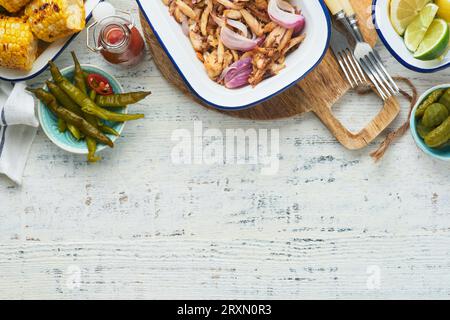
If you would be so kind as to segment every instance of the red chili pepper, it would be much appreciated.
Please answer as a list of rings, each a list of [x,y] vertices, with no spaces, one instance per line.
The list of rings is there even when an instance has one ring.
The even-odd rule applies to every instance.
[[[114,93],[112,87],[107,79],[101,75],[97,74],[89,74],[87,78],[87,81],[90,88],[96,91],[97,94],[104,96],[111,95]]]

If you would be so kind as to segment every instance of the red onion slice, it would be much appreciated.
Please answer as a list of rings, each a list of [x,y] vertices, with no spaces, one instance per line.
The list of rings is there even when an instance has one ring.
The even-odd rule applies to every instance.
[[[304,15],[288,12],[281,9],[286,7],[286,4],[280,4],[280,0],[269,0],[268,9],[268,13],[272,21],[273,21],[283,27],[289,29],[296,29],[297,32],[301,32],[304,28],[305,24],[305,20]]]
[[[248,79],[249,79],[251,72],[252,74],[252,70],[251,68],[249,69],[245,69],[234,75],[234,77],[228,81],[225,81],[225,87],[229,89],[235,89],[243,87],[248,85],[249,83]]]
[[[222,81],[228,73],[232,71],[232,70],[245,68],[249,66],[252,66],[252,58],[248,57],[246,58],[244,58],[237,61],[232,64],[225,69],[223,71],[218,81]]]
[[[227,19],[226,21],[228,25],[237,29],[242,32],[242,33],[245,38],[248,38],[248,29],[246,25],[239,21],[234,20],[230,19]]]
[[[221,77],[220,75],[219,81],[223,80],[226,87],[230,89],[233,89],[245,86],[249,84],[248,81],[249,77],[253,70],[252,58],[248,57],[250,58],[245,58],[238,61],[234,63],[227,68],[223,71]]]
[[[222,42],[227,48],[244,52],[250,51],[257,47],[260,39],[249,39],[233,31],[224,25],[221,29],[220,37]]]
[[[295,13],[295,8],[289,3],[283,0],[278,0],[278,4],[279,8],[283,10],[291,13]]]

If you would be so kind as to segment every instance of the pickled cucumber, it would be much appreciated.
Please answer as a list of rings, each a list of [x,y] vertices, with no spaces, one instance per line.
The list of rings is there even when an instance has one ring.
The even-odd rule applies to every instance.
[[[426,139],[424,138],[434,129],[432,128],[427,128],[427,127],[423,125],[422,121],[419,121],[417,124],[417,131],[419,135],[422,139]]]
[[[439,101],[439,103],[443,104],[448,110],[450,113],[450,89],[448,89],[442,96]]]
[[[430,94],[422,103],[417,109],[415,116],[417,118],[422,118],[427,108],[434,103],[435,103],[441,98],[444,93],[445,89],[438,89]]]
[[[447,143],[450,139],[450,117],[448,117],[441,125],[429,133],[425,138],[425,142],[429,147],[436,148],[441,146]]]
[[[448,117],[449,116],[449,112],[446,107],[442,104],[438,103],[434,103],[428,107],[425,112],[422,119],[422,123],[425,127],[430,128],[434,128],[438,126],[444,122]]]

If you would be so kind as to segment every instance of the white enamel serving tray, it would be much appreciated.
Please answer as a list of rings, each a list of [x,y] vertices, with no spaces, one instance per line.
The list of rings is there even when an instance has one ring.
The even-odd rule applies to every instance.
[[[262,102],[285,90],[304,77],[320,63],[327,50],[330,36],[330,18],[327,8],[322,0],[291,0],[291,3],[297,5],[302,11],[306,19],[306,26],[305,31],[307,35],[306,39],[297,50],[292,52],[286,59],[286,68],[277,75],[262,82],[254,88],[250,86],[238,89],[228,89],[209,79],[203,65],[197,58],[188,38],[184,35],[180,26],[170,15],[167,7],[159,0],[137,0],[141,10],[159,41],[161,45],[188,86],[197,97],[207,104],[220,109],[235,110],[247,108]]]
[[[390,52],[402,65],[414,71],[422,73],[430,73],[439,71],[448,68],[450,65],[450,52],[443,58],[430,61],[422,61],[414,58],[412,53],[405,46],[403,38],[398,35],[392,26],[390,19],[389,8],[390,10],[390,0],[373,0],[373,18],[379,37]]]
[[[70,43],[77,35],[73,35],[64,39],[60,39],[49,45],[40,55],[34,63],[33,67],[31,71],[23,71],[11,69],[0,67],[0,79],[3,80],[13,82],[23,81],[31,79],[37,76],[44,71],[47,67],[48,61],[56,59],[65,49]],[[96,5],[103,0],[85,0],[86,18],[86,23],[91,18],[92,12]]]

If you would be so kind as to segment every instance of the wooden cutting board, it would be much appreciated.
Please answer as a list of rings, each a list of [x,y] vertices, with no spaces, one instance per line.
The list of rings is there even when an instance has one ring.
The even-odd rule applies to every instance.
[[[290,117],[311,111],[315,113],[341,143],[349,149],[360,149],[365,147],[379,135],[397,116],[400,110],[399,102],[394,97],[387,101],[379,114],[359,133],[353,133],[346,129],[333,114],[331,109],[334,104],[351,89],[333,54],[329,49],[321,64],[304,79],[283,93],[255,107],[245,110],[224,112],[231,116],[256,120],[269,120]],[[141,21],[148,44],[155,63],[165,78],[185,93],[190,95],[189,91],[157,40],[145,18],[141,14]],[[371,16],[372,0],[351,0],[360,22],[359,24],[367,42],[374,46],[377,40],[377,35],[372,23]]]

